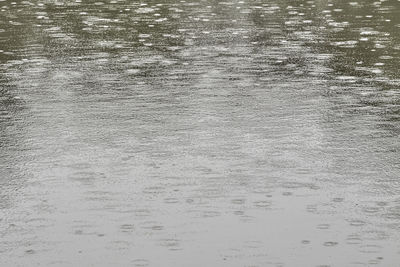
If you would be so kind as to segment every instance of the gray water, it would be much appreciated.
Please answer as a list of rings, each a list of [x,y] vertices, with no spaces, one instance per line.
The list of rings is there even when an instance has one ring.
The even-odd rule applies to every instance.
[[[131,1],[39,0],[21,1],[0,0],[0,266],[217,266],[293,266],[298,267],[321,266],[400,266],[400,2],[396,0],[366,1],[297,0],[211,1]]]

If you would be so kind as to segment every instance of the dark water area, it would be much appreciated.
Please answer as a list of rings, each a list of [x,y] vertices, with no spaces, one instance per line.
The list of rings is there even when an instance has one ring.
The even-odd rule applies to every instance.
[[[0,0],[0,266],[301,266],[374,266],[397,267],[400,263],[400,1],[311,1],[142,1],[18,1]]]

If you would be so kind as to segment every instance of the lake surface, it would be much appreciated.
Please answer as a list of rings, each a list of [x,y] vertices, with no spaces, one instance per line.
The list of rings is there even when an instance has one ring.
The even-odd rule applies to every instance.
[[[400,266],[400,2],[396,0],[366,1],[308,1],[268,0],[240,1],[79,1],[18,1],[0,0],[0,266],[219,266],[235,267],[288,266],[304,267],[315,266]]]

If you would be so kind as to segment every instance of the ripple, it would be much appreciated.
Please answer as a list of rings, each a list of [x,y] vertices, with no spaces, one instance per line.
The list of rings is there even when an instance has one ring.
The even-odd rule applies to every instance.
[[[360,226],[364,226],[366,223],[365,221],[357,219],[353,219],[355,220],[350,220],[349,223],[351,226],[360,227]]]
[[[179,200],[176,198],[165,198],[164,201],[164,203],[170,204],[174,204],[179,203]]]
[[[330,228],[330,224],[320,224],[316,226],[318,227],[316,228],[323,230],[329,229]]]
[[[338,245],[338,242],[328,241],[326,242],[324,242],[323,245],[327,247],[332,247]]]
[[[345,201],[344,200],[344,198],[336,197],[337,198],[333,198],[332,201],[338,203]]]
[[[36,252],[36,251],[32,249],[29,249],[24,252],[27,254],[35,254]]]
[[[160,241],[160,245],[169,249],[170,250],[181,250],[180,245],[180,241],[177,239],[171,239],[165,238],[167,239],[161,239]]]
[[[382,209],[379,207],[363,207],[362,210],[363,212],[368,213],[376,213],[380,211]]]
[[[359,235],[355,234],[351,235],[349,235],[346,239],[346,243],[350,245],[355,245],[362,244],[363,241]]]
[[[121,231],[124,232],[131,232],[135,230],[135,226],[132,224],[122,224],[120,227]]]
[[[246,200],[247,199],[235,199],[231,200],[231,203],[239,205],[241,205],[245,204]]]
[[[155,231],[160,231],[164,229],[164,225],[163,227],[159,222],[153,221],[148,221],[141,223],[140,226],[143,230],[144,229]]]
[[[259,200],[261,201],[257,201],[253,202],[254,206],[258,208],[267,208],[271,207],[272,204],[271,201]]]

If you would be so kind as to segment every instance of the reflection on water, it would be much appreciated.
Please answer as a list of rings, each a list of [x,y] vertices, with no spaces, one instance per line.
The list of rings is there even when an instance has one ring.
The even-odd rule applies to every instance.
[[[13,266],[261,266],[394,266],[400,262],[399,230],[400,224],[399,140],[400,94],[400,1],[389,0],[373,2],[369,1],[202,1],[17,1],[1,0],[0,8],[0,265]]]

